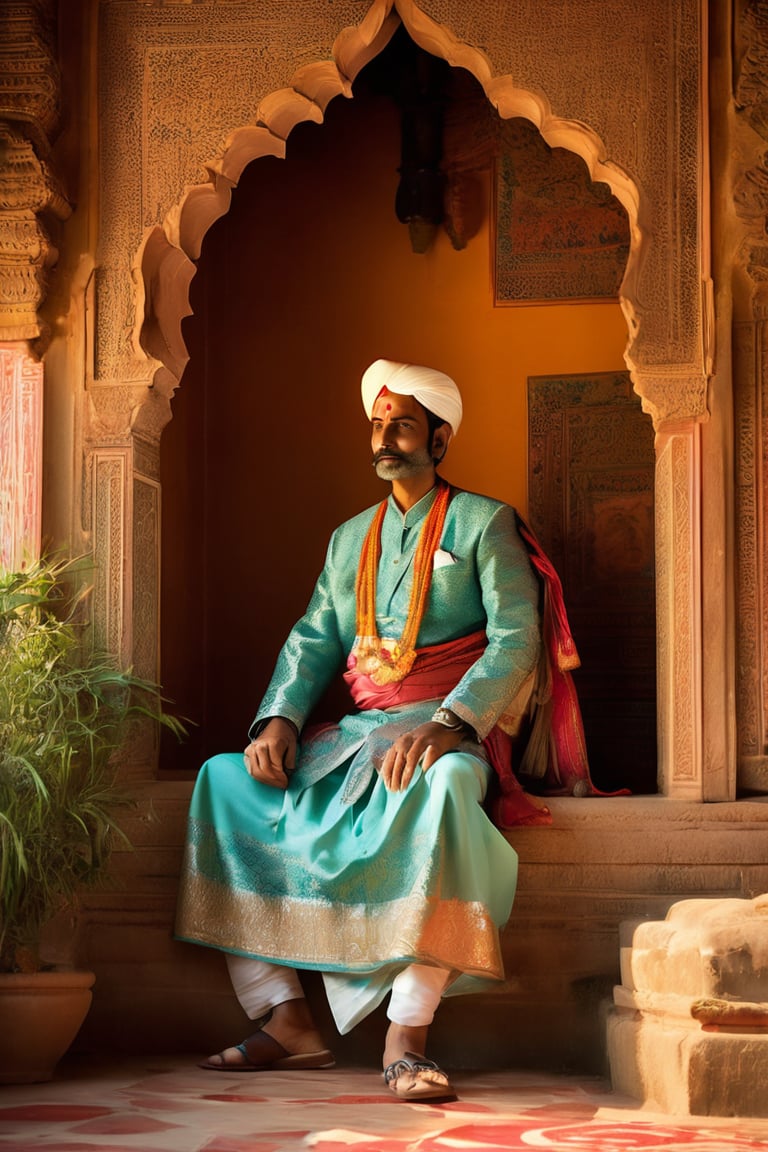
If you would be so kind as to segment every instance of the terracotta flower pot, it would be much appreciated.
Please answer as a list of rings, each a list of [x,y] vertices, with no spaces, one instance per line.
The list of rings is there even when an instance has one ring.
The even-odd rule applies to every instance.
[[[55,970],[35,973],[0,973],[0,1082],[17,1084],[51,1080],[58,1062],[72,1043],[90,1008],[95,977],[93,972],[70,970]]]

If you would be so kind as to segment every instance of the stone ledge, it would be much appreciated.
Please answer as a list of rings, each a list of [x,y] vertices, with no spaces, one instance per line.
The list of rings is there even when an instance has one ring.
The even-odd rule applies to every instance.
[[[694,1002],[690,996],[668,992],[639,992],[623,986],[616,986],[613,994],[615,1009],[629,1012],[646,1014],[652,1016],[663,1017],[668,1020],[673,1019],[680,1027],[700,1030],[700,1025],[691,1016],[691,1009]]]
[[[768,824],[768,795],[710,803],[671,798],[666,796],[548,796],[544,799],[554,818],[553,827],[577,827],[589,821],[610,826],[616,822],[641,827],[649,817],[676,824],[696,825],[753,823],[759,825]],[[195,778],[192,774],[170,773],[161,769],[157,779],[138,782],[134,789],[137,796],[172,801],[181,801],[191,796]],[[516,828],[511,831],[535,834],[552,831],[549,827],[537,826],[530,828]]]
[[[694,1020],[688,1026],[681,1021],[613,1009],[607,1020],[607,1039],[613,1089],[633,1097],[650,1110],[687,1115],[768,1117],[768,1094],[763,1090],[768,1078],[768,1033],[704,1031]]]
[[[614,989],[614,1006],[607,1020],[607,1042],[613,1087],[663,1111],[710,1115],[768,1116],[768,1098],[762,1089],[768,1075],[768,1011],[768,895],[750,899],[687,899],[674,903],[663,920],[621,923],[621,986]]]
[[[768,895],[752,899],[686,899],[673,904],[663,921],[630,922],[620,925],[622,984],[629,990],[642,993],[678,994],[696,999],[705,996],[747,1001],[768,1000]]]
[[[553,814],[552,826],[519,827],[508,830],[509,836],[530,838],[551,836],[558,831],[577,831],[586,828],[595,829],[637,828],[647,833],[649,820],[663,827],[710,828],[714,826],[768,828],[768,795],[714,803],[695,802],[656,795],[611,797],[588,797],[558,796],[542,798]],[[131,789],[141,806],[143,802],[173,806],[188,803],[194,784],[193,777],[170,778],[170,773],[153,780],[131,783]]]
[[[694,802],[659,796],[597,797],[574,798],[569,797],[547,797],[546,802],[553,816],[553,824],[549,828],[511,829],[515,835],[562,830],[578,830],[585,827],[626,828],[641,829],[647,833],[649,821],[665,826],[693,828],[717,825],[763,828],[768,829],[768,796],[717,803]]]

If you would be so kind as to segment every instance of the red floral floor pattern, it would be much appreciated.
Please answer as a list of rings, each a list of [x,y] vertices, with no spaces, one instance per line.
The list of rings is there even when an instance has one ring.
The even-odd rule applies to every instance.
[[[460,1100],[437,1106],[405,1104],[388,1094],[375,1070],[338,1068],[323,1072],[240,1074],[205,1073],[186,1057],[142,1063],[65,1064],[50,1084],[0,1087],[0,1152],[34,1149],[44,1152],[337,1152],[594,1152],[741,1152],[768,1148],[768,1119],[662,1116],[639,1109],[637,1102],[613,1094],[605,1081],[515,1072],[460,1073],[453,1076]]]

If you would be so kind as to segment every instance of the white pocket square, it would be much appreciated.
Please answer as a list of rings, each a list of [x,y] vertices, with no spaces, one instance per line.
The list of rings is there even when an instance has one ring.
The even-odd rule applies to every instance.
[[[449,552],[441,549],[437,549],[434,554],[433,563],[433,569],[437,569],[441,567],[451,565],[456,563],[456,558]]]

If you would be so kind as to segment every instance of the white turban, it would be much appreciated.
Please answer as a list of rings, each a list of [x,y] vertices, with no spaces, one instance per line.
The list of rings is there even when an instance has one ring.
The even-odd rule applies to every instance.
[[[450,425],[455,436],[462,420],[462,400],[457,386],[451,378],[440,371],[423,366],[378,359],[363,374],[361,384],[363,404],[366,414],[370,420],[375,402],[383,388],[396,394],[413,396],[420,404]]]

